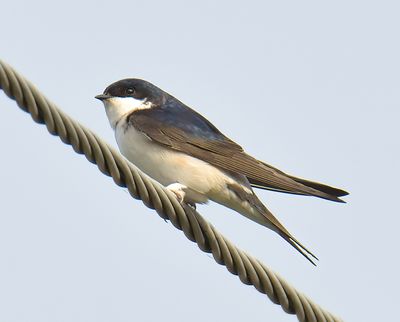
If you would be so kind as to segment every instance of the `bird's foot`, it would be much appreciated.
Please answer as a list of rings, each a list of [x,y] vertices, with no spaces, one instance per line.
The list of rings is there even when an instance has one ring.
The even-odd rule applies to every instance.
[[[183,203],[185,198],[185,193],[184,189],[188,188],[187,187],[179,183],[175,183],[168,185],[166,188],[175,194],[177,198],[180,203]]]

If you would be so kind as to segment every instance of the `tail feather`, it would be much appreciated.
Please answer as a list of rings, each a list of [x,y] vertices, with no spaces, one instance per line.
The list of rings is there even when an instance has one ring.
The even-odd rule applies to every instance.
[[[315,262],[311,259],[319,260],[318,258],[292,235],[267,208],[263,205],[261,201],[257,197],[257,202],[252,204],[257,210],[257,212],[261,214],[264,219],[264,226],[270,228],[276,232],[286,241],[293,247],[301,254],[311,263],[316,266]]]
[[[315,259],[315,260],[319,260],[316,256],[303,245],[296,239],[292,236],[289,236],[283,233],[279,232],[278,234],[284,239],[293,247],[305,257],[309,262],[315,266],[317,266],[315,262],[311,259],[311,257]]]
[[[232,191],[237,198],[236,202],[227,204],[218,200],[213,200],[223,204],[237,211],[248,218],[276,232],[301,254],[311,263],[315,266],[316,265],[312,258],[318,261],[318,258],[294,237],[290,233],[256,196],[253,191],[249,191],[242,186],[237,184],[228,184],[227,188]]]

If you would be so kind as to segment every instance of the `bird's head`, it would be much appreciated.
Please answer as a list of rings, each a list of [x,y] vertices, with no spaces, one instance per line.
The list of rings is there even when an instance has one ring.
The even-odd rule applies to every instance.
[[[94,98],[101,100],[105,107],[108,118],[112,127],[115,128],[116,123],[124,116],[138,110],[152,108],[162,105],[164,103],[167,94],[157,87],[149,82],[139,79],[131,78],[120,80],[110,85],[104,90],[103,94],[98,95]]]

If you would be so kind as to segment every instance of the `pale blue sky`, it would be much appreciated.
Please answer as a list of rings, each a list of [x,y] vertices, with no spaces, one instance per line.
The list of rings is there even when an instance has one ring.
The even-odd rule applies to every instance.
[[[316,269],[274,233],[218,205],[200,206],[199,211],[236,244],[261,260],[318,303],[348,321],[393,321],[397,315],[400,262],[398,247],[399,212],[398,208],[400,89],[399,3],[394,1],[245,1],[70,1],[62,3],[51,1],[2,1],[0,57],[26,76],[67,113],[116,146],[101,103],[94,99],[109,83],[125,77],[137,77],[149,80],[197,110],[253,155],[290,173],[344,188],[351,192],[345,205],[316,199],[261,191],[257,194],[295,236],[320,257]],[[0,177],[0,320],[10,322],[165,321],[242,321],[251,316],[251,321],[296,321],[295,317],[287,314],[252,287],[245,286],[190,242],[178,231],[114,184],[91,164],[36,124],[11,101],[0,94],[0,142],[3,149]]]

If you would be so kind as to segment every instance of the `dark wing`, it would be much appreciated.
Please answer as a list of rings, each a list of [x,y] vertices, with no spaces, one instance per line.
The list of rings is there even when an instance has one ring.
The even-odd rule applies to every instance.
[[[174,98],[171,98],[161,107],[135,111],[129,117],[129,123],[154,141],[173,149],[190,155],[225,170],[245,175],[255,186],[275,190],[297,194],[309,195],[335,201],[342,202],[336,195],[325,192],[304,184],[278,170],[263,163],[245,153],[240,146],[225,136],[214,126],[202,116]]]
[[[262,162],[265,166],[276,171],[277,172],[290,178],[297,182],[314,189],[328,194],[333,196],[340,197],[350,194],[346,191],[317,182],[312,181],[304,179],[289,175],[274,167],[263,162]],[[268,190],[294,194],[294,192],[290,191],[283,190],[276,187],[269,186],[262,182],[249,178],[250,183],[252,187]]]

